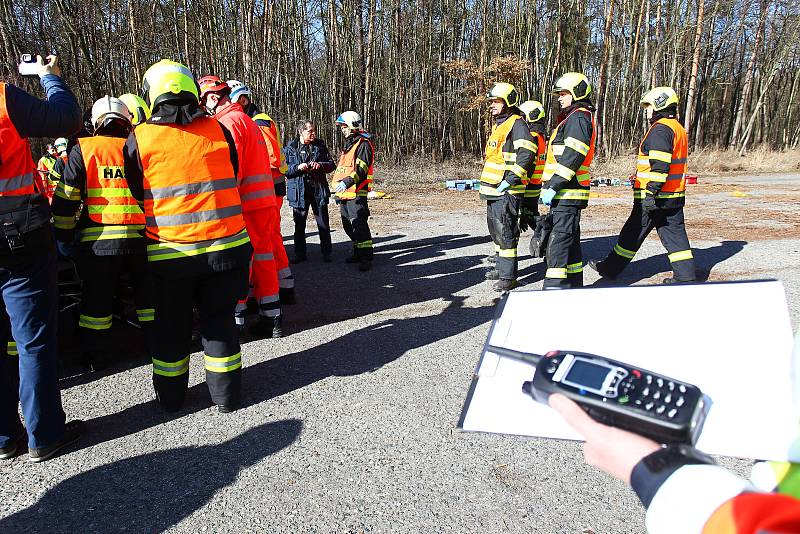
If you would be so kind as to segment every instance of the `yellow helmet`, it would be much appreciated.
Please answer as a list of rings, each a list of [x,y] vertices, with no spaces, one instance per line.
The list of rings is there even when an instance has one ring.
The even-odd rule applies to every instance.
[[[677,93],[670,87],[660,86],[653,88],[643,95],[640,102],[640,106],[643,108],[647,108],[648,106],[652,106],[654,111],[660,111],[672,105],[676,105],[680,102]]]
[[[151,117],[151,112],[149,107],[143,99],[137,95],[130,93],[119,96],[119,98],[127,107],[131,114],[131,120],[133,127],[147,120]]]
[[[575,72],[567,72],[558,78],[553,86],[552,93],[557,94],[563,91],[569,92],[575,101],[584,100],[590,96],[592,89],[587,77],[581,73]]]
[[[519,108],[524,115],[527,122],[534,123],[544,119],[545,115],[545,110],[543,106],[539,101],[533,100],[529,100],[520,104]]]
[[[182,102],[193,101],[199,104],[199,95],[198,86],[189,68],[179,63],[164,59],[151,66],[145,73],[143,77],[143,97],[145,101],[151,108],[155,108],[158,104],[169,101],[178,101]]]
[[[497,82],[486,95],[487,99],[502,99],[508,107],[515,107],[519,105],[519,94],[513,85],[505,82]]]

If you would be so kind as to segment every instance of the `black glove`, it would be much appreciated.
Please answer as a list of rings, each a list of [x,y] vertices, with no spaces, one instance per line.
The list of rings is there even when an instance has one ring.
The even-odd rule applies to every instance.
[[[651,213],[657,209],[655,197],[653,194],[646,194],[642,200],[642,207],[645,212]]]
[[[528,208],[523,207],[520,211],[519,226],[521,233],[526,231],[533,226],[534,222],[535,213]]]

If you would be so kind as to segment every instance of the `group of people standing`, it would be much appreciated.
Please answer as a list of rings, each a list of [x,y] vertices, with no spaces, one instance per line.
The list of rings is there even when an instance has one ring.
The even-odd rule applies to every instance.
[[[496,280],[495,287],[498,291],[507,291],[517,286],[517,251],[520,233],[530,227],[534,232],[531,250],[546,257],[547,265],[543,289],[582,288],[584,265],[580,243],[582,210],[588,206],[591,179],[590,166],[594,157],[597,133],[594,107],[591,101],[592,87],[585,75],[571,71],[558,78],[551,90],[558,100],[560,111],[548,142],[545,138],[545,109],[539,101],[522,101],[514,85],[502,82],[495,84],[487,94],[494,125],[486,145],[484,166],[480,178],[480,195],[487,203],[487,223],[496,251],[487,259],[495,265],[486,274],[487,280]],[[686,131],[677,119],[678,96],[671,87],[658,86],[644,94],[639,104],[651,126],[640,144],[633,187],[633,207],[614,247],[603,261],[591,260],[587,263],[603,277],[614,280],[631,260],[654,227],[668,253],[674,274],[663,283],[691,282],[696,278],[693,256],[686,232],[684,218],[686,161],[688,149]],[[538,213],[539,202],[551,208],[546,216]]]
[[[298,227],[311,209],[319,219],[323,256],[329,262],[332,250],[326,205],[333,189],[354,252],[347,260],[363,271],[371,269],[372,248],[367,201],[374,167],[374,148],[357,112],[345,111],[337,119],[346,143],[336,166],[322,141],[316,139],[314,121],[301,120],[298,138],[283,151],[274,121],[255,106],[247,84],[211,75],[196,79],[187,66],[168,60],[158,61],[144,73],[142,93],[100,97],[82,119],[75,97],[61,79],[56,57],[38,58],[39,74],[48,99],[42,101],[7,83],[0,86],[0,204],[4,240],[0,244],[0,285],[9,317],[3,322],[8,356],[19,356],[18,375],[5,357],[0,370],[0,459],[16,457],[26,442],[30,461],[44,461],[78,438],[84,428],[81,421],[67,422],[60,402],[56,334],[58,303],[56,249],[74,258],[82,281],[79,328],[83,362],[94,369],[103,367],[112,325],[113,300],[120,275],[127,274],[133,286],[137,316],[152,360],[153,382],[158,403],[169,412],[180,410],[188,387],[193,321],[199,322],[207,383],[213,402],[223,414],[239,408],[242,374],[241,337],[244,333],[248,302],[254,303],[259,317],[246,331],[257,337],[278,337],[283,334],[282,305],[294,301],[294,281],[280,232],[280,206],[287,189]],[[34,165],[27,137],[61,137],[38,168]],[[299,239],[294,262],[305,260],[305,241]],[[21,402],[25,428],[16,412]],[[327,172],[334,172],[331,186],[324,178]]]

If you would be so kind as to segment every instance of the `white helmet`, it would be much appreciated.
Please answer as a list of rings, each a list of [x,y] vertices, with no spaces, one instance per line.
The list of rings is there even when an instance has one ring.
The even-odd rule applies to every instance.
[[[362,118],[357,112],[353,111],[345,111],[336,119],[335,124],[342,126],[346,126],[352,130],[362,130]]]
[[[54,142],[54,146],[59,154],[65,153],[67,149],[68,141],[66,138],[60,137],[61,138],[57,138]]]
[[[130,126],[131,123],[130,118],[131,115],[126,105],[118,98],[106,95],[95,102],[92,107],[91,114],[91,122],[95,130],[101,128],[104,124],[106,120],[113,119],[118,119]]]
[[[230,87],[231,91],[230,98],[232,102],[237,102],[240,96],[244,96],[253,97],[250,89],[247,85],[240,81],[236,80],[229,80],[225,83]]]

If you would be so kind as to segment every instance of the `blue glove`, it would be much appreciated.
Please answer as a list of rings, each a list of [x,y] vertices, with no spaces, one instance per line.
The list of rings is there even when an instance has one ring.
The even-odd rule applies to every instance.
[[[343,181],[339,181],[335,189],[336,193],[342,193],[346,191],[347,187],[346,183]]]
[[[497,185],[496,189],[498,193],[502,193],[504,192],[511,187],[511,184],[504,179]]]
[[[545,188],[541,190],[540,197],[542,204],[547,205],[545,206],[550,206],[552,201],[556,194],[556,191],[550,188]]]

